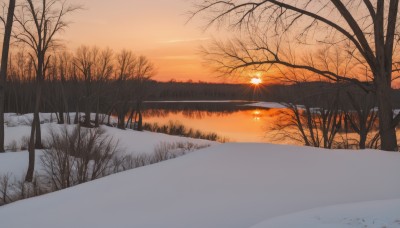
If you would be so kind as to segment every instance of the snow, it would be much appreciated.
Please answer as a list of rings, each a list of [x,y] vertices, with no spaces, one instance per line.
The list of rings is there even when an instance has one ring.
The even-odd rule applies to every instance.
[[[207,144],[216,144],[218,143],[206,140],[187,138],[178,136],[174,136],[149,132],[142,132],[134,131],[129,129],[125,130],[121,130],[116,128],[102,125],[101,127],[107,132],[105,133],[112,136],[118,141],[123,150],[131,150],[128,152],[132,154],[145,153],[149,153],[153,152],[154,146],[158,145],[161,142],[168,142],[172,143],[177,142],[191,142],[202,145]],[[33,118],[32,114],[19,115],[6,113],[5,116],[6,127],[5,125],[5,146],[10,145],[14,140],[16,143],[19,148],[23,138],[29,137],[31,128],[30,124]],[[65,126],[72,129],[73,125],[62,125],[56,124],[57,120],[55,114],[45,113],[41,113],[40,118],[42,123],[41,127],[42,131],[43,139],[45,141],[50,129],[60,129]],[[70,113],[71,119],[74,119],[75,113]],[[112,118],[111,123],[117,122]],[[104,116],[99,119],[105,118]]]
[[[127,155],[131,155],[150,154],[154,153],[154,149],[162,143],[193,143],[200,146],[213,145],[219,144],[220,143],[205,140],[189,138],[149,132],[140,132],[127,129],[128,130],[121,130],[116,128],[105,126],[101,126],[105,131],[106,134],[112,136],[118,143],[120,150],[120,156]],[[11,145],[15,142],[17,149],[21,148],[23,141],[27,141],[23,138],[29,138],[31,128],[29,124],[32,120],[33,116],[32,114],[20,115],[6,113],[5,116],[6,127],[5,125],[5,145],[6,149],[10,149]],[[26,173],[28,165],[28,153],[26,149],[18,152],[11,152],[0,154],[0,175],[11,174],[17,179],[21,179]],[[41,113],[40,116],[42,122],[45,122],[41,125],[42,137],[42,141],[45,143],[49,135],[50,130],[61,130],[64,126],[71,130],[75,125],[60,125],[55,123],[56,119],[55,114]],[[35,166],[37,171],[41,172],[41,165],[40,158],[42,154],[42,151],[36,150]],[[75,114],[71,114],[72,120]]]
[[[356,227],[363,228],[367,227],[386,228],[396,228],[400,227],[400,199],[395,199],[391,200],[366,202],[331,206],[323,208],[319,208],[292,214],[270,219],[254,226],[250,228],[294,228],[292,227],[301,228],[341,228]]]
[[[28,153],[26,152],[19,152],[17,153],[10,153],[0,154],[0,176],[9,174],[10,175],[18,180],[22,180],[24,176],[26,173],[28,166]],[[40,157],[42,153],[39,149],[36,154],[35,165],[35,167],[40,167]]]
[[[206,148],[175,159],[117,174],[61,191],[39,197],[21,201],[0,208],[1,227],[14,228],[35,227],[50,228],[84,227],[89,228],[130,227],[153,228],[157,227],[170,228],[238,228],[293,227],[297,228],[332,227],[396,227],[400,219],[400,177],[400,154],[367,150],[363,151],[327,150],[313,148],[262,144],[230,143]]]
[[[154,148],[160,144],[165,142],[168,143],[191,142],[200,145],[215,145],[219,143],[206,140],[198,139],[187,138],[178,136],[173,136],[159,133],[147,132],[140,132],[131,130],[121,131],[120,129],[109,127],[102,127],[106,129],[106,133],[112,136],[119,141],[119,145],[123,151],[127,154],[137,155],[140,154],[150,154],[154,152]]]
[[[247,104],[243,106],[258,107],[263,108],[267,108],[282,109],[287,108],[287,107],[279,103],[275,102],[256,102],[258,103]]]

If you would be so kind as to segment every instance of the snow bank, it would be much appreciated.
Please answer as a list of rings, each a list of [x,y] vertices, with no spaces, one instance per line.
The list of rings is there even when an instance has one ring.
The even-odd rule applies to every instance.
[[[368,227],[377,228],[400,228],[400,199],[393,199],[395,200],[378,201],[366,202],[332,206],[323,208],[318,208],[306,211],[270,219],[250,228],[322,228],[342,228],[355,227],[364,228]]]
[[[116,128],[105,126],[100,126],[105,130],[106,134],[110,135],[114,140],[118,141],[120,156],[127,155],[154,154],[154,149],[162,143],[192,143],[199,146],[216,145],[220,143],[205,140],[189,138],[149,132],[142,132],[134,131],[129,129],[125,130],[121,130]],[[10,174],[17,179],[21,179],[26,173],[28,165],[28,152],[25,150],[0,154],[0,175]],[[19,124],[14,127],[5,126],[5,145],[6,149],[10,149],[11,145],[15,144],[17,148],[21,148],[22,144],[29,138],[31,127],[27,125],[20,125],[29,122],[29,115],[18,116],[9,115],[7,119]],[[43,143],[47,140],[50,130],[60,130],[66,126],[66,127],[73,130],[74,125],[60,125],[50,121],[50,116],[47,116],[47,118],[43,118],[44,122],[49,122],[41,125]],[[43,153],[39,150],[36,150],[36,157],[35,161],[36,165],[36,171],[41,171],[40,157]]]
[[[264,221],[298,212],[340,204],[346,204],[378,200],[400,199],[400,154],[374,151],[331,151],[311,148],[260,144],[226,144],[201,150],[179,158],[114,175],[55,193],[14,203],[0,208],[1,227],[14,228],[34,227],[49,228],[56,227],[60,228],[81,227],[91,228],[130,227],[153,228],[157,227],[170,228],[218,228],[281,227],[277,226],[262,226]],[[367,212],[369,204],[354,204],[341,213],[339,208],[330,208],[321,210],[321,221],[316,220],[310,224],[323,224],[331,218],[343,221],[351,221],[358,218],[368,218],[372,215],[389,223],[395,222],[395,214],[385,217],[386,213],[399,208],[400,202],[397,200],[384,202],[381,207],[376,207],[371,213]],[[319,209],[313,212],[306,212],[306,219],[319,213]],[[332,212],[338,216],[322,217]],[[314,227],[312,226],[292,226],[289,222],[289,227]],[[346,211],[355,211],[346,216]],[[333,225],[329,227],[349,227]],[[294,216],[301,221],[303,217]]]
[[[206,140],[189,138],[177,136],[168,135],[159,133],[147,132],[141,132],[130,130],[125,130],[125,131],[115,128],[104,126],[102,128],[106,129],[106,133],[111,136],[119,142],[119,145],[126,155],[127,154],[137,155],[140,154],[150,154],[154,152],[154,148],[160,144],[164,142],[169,143],[175,143],[184,142],[182,143],[190,142],[199,145],[215,145],[219,144],[219,143]]]
[[[247,104],[243,106],[257,107],[264,108],[271,108],[280,109],[287,108],[287,107],[279,103],[275,102],[259,102],[257,103]]]
[[[155,146],[162,142],[174,143],[175,142],[190,142],[201,145],[209,145],[219,144],[219,143],[206,140],[189,138],[177,136],[173,136],[159,133],[147,132],[140,132],[127,129],[128,130],[121,130],[116,128],[105,126],[101,126],[105,131],[109,135],[119,142],[119,146],[125,151],[130,154],[135,154],[152,153]],[[12,141],[15,141],[19,147],[24,138],[29,137],[30,131],[30,126],[17,126],[19,127],[7,128],[5,130],[5,146],[10,145]],[[50,129],[60,129],[65,125],[51,124],[42,124],[42,132],[43,140],[46,140],[49,134]],[[72,124],[68,128],[74,127]]]
[[[28,152],[24,151],[25,152],[8,153],[0,154],[0,176],[9,174],[10,175],[17,180],[23,180],[26,174],[28,166]],[[35,168],[36,166],[39,170],[41,166],[40,161],[40,156],[42,155],[42,151],[38,150],[37,150],[35,156],[36,154],[35,161]]]

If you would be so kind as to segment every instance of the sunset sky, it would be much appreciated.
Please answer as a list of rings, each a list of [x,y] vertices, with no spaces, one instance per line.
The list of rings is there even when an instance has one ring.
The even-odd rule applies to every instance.
[[[80,45],[96,45],[100,47],[109,47],[117,51],[123,48],[130,49],[136,53],[146,55],[155,63],[157,70],[156,80],[167,81],[173,79],[180,81],[185,81],[190,79],[194,81],[220,81],[211,70],[204,67],[201,58],[198,54],[200,46],[209,42],[210,37],[209,32],[204,32],[201,28],[201,20],[199,19],[186,24],[188,17],[187,13],[191,8],[192,3],[188,0],[154,0],[150,1],[140,0],[70,0],[71,3],[83,5],[85,9],[74,13],[69,19],[72,23],[63,36],[68,48],[74,49]]]

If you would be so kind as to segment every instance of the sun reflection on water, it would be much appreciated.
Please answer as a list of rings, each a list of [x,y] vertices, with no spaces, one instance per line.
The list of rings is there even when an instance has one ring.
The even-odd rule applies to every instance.
[[[253,110],[252,117],[253,115],[253,120],[258,121],[260,121],[262,117],[262,114],[260,110],[255,110],[254,112]]]

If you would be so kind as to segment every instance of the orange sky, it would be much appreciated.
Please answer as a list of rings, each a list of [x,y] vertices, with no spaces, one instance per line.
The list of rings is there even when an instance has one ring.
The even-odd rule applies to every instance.
[[[158,73],[154,79],[165,81],[173,79],[179,81],[194,80],[211,81],[215,82],[222,80],[216,78],[210,69],[205,68],[197,51],[201,45],[206,44],[210,38],[209,32],[204,32],[200,27],[200,19],[184,25],[188,18],[187,11],[191,9],[191,0],[73,0],[69,0],[70,3],[83,5],[85,9],[74,13],[68,18],[72,23],[63,36],[68,48],[74,49],[80,45],[96,45],[100,47],[109,47],[117,51],[123,48],[132,49],[135,53],[146,55],[155,63]]]

